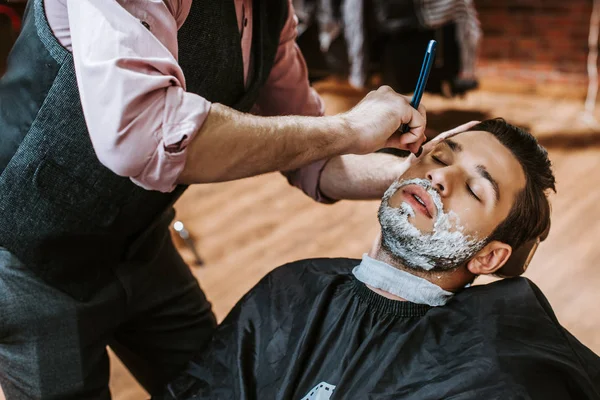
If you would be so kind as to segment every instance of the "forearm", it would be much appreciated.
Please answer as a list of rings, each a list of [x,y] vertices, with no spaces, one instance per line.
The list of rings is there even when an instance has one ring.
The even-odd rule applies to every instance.
[[[403,159],[390,154],[378,153],[364,155],[344,155],[333,158],[326,165],[321,175],[320,184],[320,190],[323,195],[335,200],[345,199],[350,200],[359,200],[380,199],[391,183],[401,175]]]
[[[343,119],[339,117],[300,117],[296,116],[274,117],[260,117],[238,112],[220,104],[213,104],[207,118],[188,146],[185,167],[179,178],[177,183],[186,184],[217,182],[233,180],[270,172],[296,169],[317,160],[334,157],[348,152],[350,147],[348,142],[350,138],[345,129]]]

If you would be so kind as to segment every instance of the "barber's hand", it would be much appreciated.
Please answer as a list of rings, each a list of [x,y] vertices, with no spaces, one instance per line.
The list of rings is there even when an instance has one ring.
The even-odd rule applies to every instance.
[[[403,175],[411,166],[415,164],[424,157],[435,148],[438,144],[444,140],[454,136],[462,132],[470,130],[474,126],[481,122],[479,121],[471,121],[457,127],[447,131],[443,132],[438,135],[433,139],[425,144],[422,148],[422,153],[417,157],[414,153],[408,156],[401,164],[399,168],[398,175],[399,176]]]
[[[409,98],[397,93],[388,86],[383,86],[378,89],[369,93],[360,103],[347,112],[341,115],[350,131],[353,140],[349,152],[355,154],[368,154],[385,147],[391,147],[410,151],[415,154],[426,139],[425,135],[426,115],[425,108],[421,105],[418,111],[411,107]],[[403,134],[398,130],[402,124],[407,124],[410,130]]]

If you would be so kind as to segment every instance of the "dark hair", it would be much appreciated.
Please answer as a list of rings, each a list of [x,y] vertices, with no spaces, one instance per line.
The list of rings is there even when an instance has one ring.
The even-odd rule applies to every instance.
[[[550,224],[550,205],[546,194],[550,189],[556,192],[555,179],[546,149],[539,145],[535,137],[521,128],[511,125],[501,118],[482,121],[469,130],[474,131],[485,131],[494,135],[516,158],[522,167],[526,181],[525,187],[516,197],[508,216],[495,229],[490,236],[489,240],[498,240],[511,246],[515,250],[525,243],[538,237],[548,229]]]

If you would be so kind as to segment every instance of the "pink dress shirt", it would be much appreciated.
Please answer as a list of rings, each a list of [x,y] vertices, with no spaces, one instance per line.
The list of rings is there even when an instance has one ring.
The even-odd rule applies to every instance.
[[[187,19],[192,0],[44,0],[46,14],[51,28],[59,42],[73,54],[82,106],[93,146],[100,161],[118,175],[130,177],[133,182],[149,190],[172,191],[185,163],[187,146],[206,119],[212,103],[197,95],[186,91],[185,77],[178,63],[177,31]],[[274,65],[267,82],[261,91],[254,111],[264,115],[323,115],[323,104],[317,93],[309,86],[306,64],[295,42],[297,22],[292,5],[289,0],[289,16],[282,31]],[[245,82],[248,74],[252,39],[252,0],[222,0],[235,2],[242,48]],[[319,194],[318,183],[325,161],[319,161],[304,168],[286,174],[291,184],[299,187],[316,200],[327,201]]]

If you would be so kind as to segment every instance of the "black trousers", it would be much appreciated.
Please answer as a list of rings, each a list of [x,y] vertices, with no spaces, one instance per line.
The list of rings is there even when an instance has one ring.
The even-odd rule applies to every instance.
[[[155,245],[162,246],[155,258],[143,264],[126,264],[108,267],[114,269],[116,278],[86,302],[79,302],[43,282],[8,251],[0,247],[0,384],[7,400],[24,399],[110,399],[109,384],[109,360],[106,347],[110,346],[150,394],[161,388],[182,370],[190,359],[208,343],[216,326],[216,321],[208,302],[197,281],[181,258],[169,238]]]

